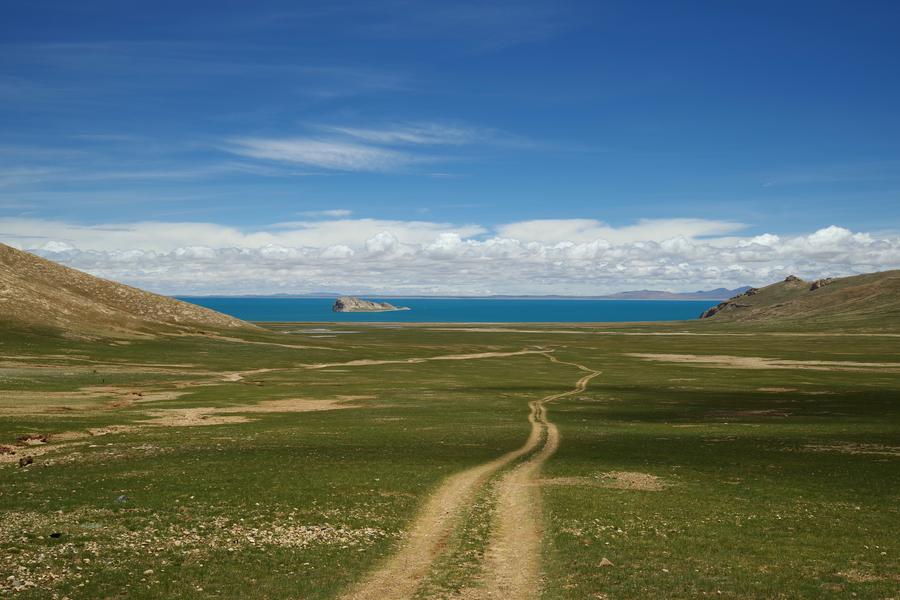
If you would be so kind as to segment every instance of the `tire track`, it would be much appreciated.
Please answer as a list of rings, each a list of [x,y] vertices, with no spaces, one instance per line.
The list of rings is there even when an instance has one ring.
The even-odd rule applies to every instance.
[[[561,361],[548,354],[547,356],[552,362],[574,366],[586,373],[570,391],[548,396],[532,403],[532,412],[529,418],[532,424],[532,434],[543,440],[543,444],[535,454],[502,477],[497,487],[497,516],[494,530],[485,555],[485,574],[482,586],[462,595],[466,598],[484,598],[518,600],[539,598],[541,588],[541,569],[540,565],[542,530],[541,521],[540,488],[534,484],[542,466],[559,449],[560,437],[557,427],[548,419],[545,405],[558,399],[584,392],[590,381],[601,373],[580,364]]]
[[[447,541],[461,516],[472,503],[478,491],[493,475],[518,459],[538,450],[536,454],[501,479],[498,506],[499,517],[497,533],[491,538],[487,559],[485,592],[493,594],[492,598],[528,598],[536,595],[540,576],[540,520],[539,497],[534,487],[529,485],[543,463],[558,447],[559,435],[555,426],[547,420],[545,403],[585,391],[589,381],[600,373],[580,365],[558,360],[546,351],[539,351],[553,362],[571,365],[587,372],[570,391],[551,395],[529,403],[531,431],[523,446],[487,463],[473,467],[446,479],[427,501],[408,532],[406,542],[387,562],[341,597],[345,600],[387,600],[412,598],[429,573],[434,562],[446,548]],[[481,597],[480,589],[466,592],[465,597]],[[536,353],[523,350],[506,356]],[[529,588],[533,594],[524,594]]]
[[[342,597],[347,600],[387,600],[412,598],[418,588],[427,576],[433,563],[443,551],[455,525],[467,507],[471,505],[479,489],[496,472],[532,450],[540,441],[539,431],[533,431],[523,446],[488,463],[471,468],[448,478],[430,497],[411,527],[404,545],[381,567]]]

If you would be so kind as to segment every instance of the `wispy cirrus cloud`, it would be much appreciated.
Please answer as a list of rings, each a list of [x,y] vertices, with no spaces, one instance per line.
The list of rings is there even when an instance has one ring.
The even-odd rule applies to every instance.
[[[491,131],[469,127],[448,125],[437,123],[402,123],[380,128],[366,128],[343,126],[331,126],[323,125],[318,127],[324,130],[371,142],[383,144],[442,145],[462,145],[490,139],[493,135]]]
[[[240,156],[262,160],[302,165],[337,171],[358,172],[388,172],[401,170],[418,164],[439,162],[448,159],[447,155],[436,153],[437,148],[458,147],[480,143],[495,143],[499,138],[493,130],[431,122],[408,122],[377,127],[362,127],[338,125],[312,125],[318,134],[283,138],[265,137],[232,137],[220,149]]]
[[[368,171],[377,172],[392,171],[418,162],[422,162],[423,158],[406,152],[374,146],[332,139],[321,139],[301,137],[293,138],[232,138],[224,150],[241,156],[284,163],[298,164],[339,171]]]

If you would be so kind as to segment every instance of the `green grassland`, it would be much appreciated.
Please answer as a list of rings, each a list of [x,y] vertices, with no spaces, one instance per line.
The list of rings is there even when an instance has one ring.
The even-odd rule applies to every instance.
[[[446,477],[520,447],[529,433],[528,402],[570,390],[582,372],[539,353],[410,362],[406,359],[540,350],[600,372],[585,391],[548,404],[549,419],[559,427],[561,446],[544,466],[540,484],[543,520],[543,598],[693,598],[900,597],[900,366],[900,337],[799,330],[768,332],[743,324],[678,323],[653,325],[508,325],[492,327],[280,324],[228,336],[157,336],[123,341],[71,339],[46,331],[0,328],[0,443],[16,453],[0,464],[0,593],[19,598],[334,598],[390,556],[427,497]],[[492,487],[499,473],[478,492],[419,591],[420,597],[448,597],[478,580],[494,514]],[[766,363],[689,362],[634,354],[754,357],[798,362]],[[48,435],[48,443],[15,444],[25,434]],[[359,360],[398,361],[393,363],[338,365]],[[331,401],[327,410],[305,410],[319,401]],[[33,455],[34,464],[19,468],[18,458]]]

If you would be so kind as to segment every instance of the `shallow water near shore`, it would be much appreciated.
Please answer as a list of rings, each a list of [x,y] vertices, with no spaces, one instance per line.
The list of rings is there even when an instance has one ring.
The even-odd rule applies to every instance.
[[[330,298],[263,298],[178,296],[179,299],[213,309],[245,320],[263,322],[433,322],[466,323],[561,322],[624,322],[690,320],[698,318],[701,313],[719,301],[710,301],[550,299],[437,298],[366,297],[366,299],[385,300],[397,306],[406,306],[412,310],[371,313],[336,313],[331,310],[334,300]]]

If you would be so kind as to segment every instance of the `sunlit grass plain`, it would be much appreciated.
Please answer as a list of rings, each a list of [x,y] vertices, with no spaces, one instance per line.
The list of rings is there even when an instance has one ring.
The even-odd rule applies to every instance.
[[[900,337],[802,332],[782,336],[745,327],[675,323],[652,325],[507,325],[492,327],[279,324],[239,335],[251,344],[200,336],[105,341],[66,339],[45,332],[4,329],[0,341],[0,443],[15,451],[0,467],[0,588],[18,597],[241,598],[335,598],[388,556],[430,492],[447,476],[521,446],[528,433],[528,401],[571,389],[581,373],[540,354],[420,362],[307,368],[314,364],[536,350],[601,371],[585,392],[549,404],[549,417],[560,429],[561,446],[542,471],[544,598],[648,598],[897,597],[900,580],[900,369],[882,366],[842,371],[823,365],[753,368],[651,360],[631,354],[721,355],[881,364],[897,362]],[[447,597],[480,578],[481,556],[492,525],[492,481],[478,495],[420,589],[420,597]],[[347,408],[301,412],[256,412],[250,406],[292,400],[331,400]],[[616,485],[621,473],[645,475],[651,486]],[[164,414],[199,416],[193,426],[153,420]],[[15,439],[27,434],[49,435],[49,443],[22,447]],[[32,454],[35,463],[19,468],[17,459]]]

